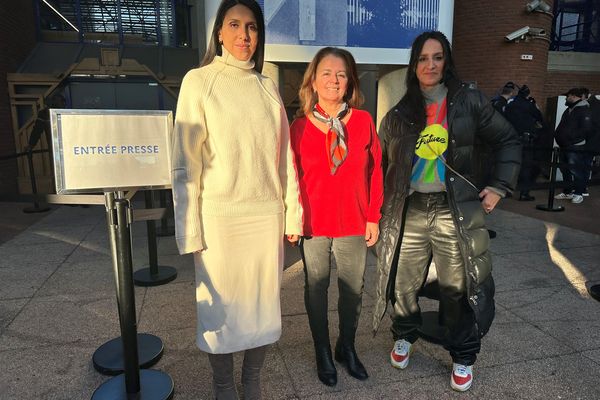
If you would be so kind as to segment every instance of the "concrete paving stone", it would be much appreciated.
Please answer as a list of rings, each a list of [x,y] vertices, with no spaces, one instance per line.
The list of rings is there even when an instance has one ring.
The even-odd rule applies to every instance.
[[[496,293],[496,302],[503,306],[526,321],[534,323],[545,321],[560,321],[570,323],[573,321],[589,321],[600,320],[600,309],[596,301],[581,293],[586,288],[575,288],[571,286],[557,286],[559,287],[535,288],[519,290]]]
[[[86,295],[69,295],[34,298],[25,306],[19,314],[8,326],[0,337],[0,351],[9,349],[28,348],[40,345],[54,345],[72,343],[83,341],[98,340],[98,346],[108,340],[120,335],[119,322],[117,304],[115,295],[108,297],[91,293]],[[143,302],[145,290],[136,290],[136,315],[139,315]]]
[[[0,333],[7,326],[20,311],[26,303],[27,303],[28,299],[20,299],[16,300],[0,300]]]
[[[57,261],[53,262],[43,263],[33,266],[25,264],[18,268],[0,268],[0,299],[10,299],[27,298],[31,297],[41,288],[44,283],[57,269],[61,262]]]
[[[564,285],[568,283],[558,279],[554,279],[546,273],[534,268],[532,268],[520,260],[526,257],[515,257],[508,259],[501,256],[493,256],[493,277],[495,282],[496,292],[517,290],[531,288],[548,287]]]
[[[552,242],[555,247],[562,248],[592,246],[596,246],[600,245],[600,235],[597,235],[574,229],[565,227],[557,226],[555,232],[557,233],[551,238],[553,238]]]
[[[512,235],[501,240],[493,239],[490,242],[490,249],[494,255],[511,254],[535,251],[543,251],[548,248],[547,241],[543,238],[529,238],[527,239],[519,235]]]
[[[578,354],[572,354],[549,358],[530,360],[518,363],[503,365],[492,368],[479,368],[474,370],[475,382],[471,390],[473,398],[486,398],[490,394],[494,394],[498,398],[543,399],[600,399],[600,386],[596,383],[600,382],[600,370],[597,364]]]
[[[477,366],[484,367],[502,365],[534,359],[551,357],[566,354],[573,353],[574,349],[553,337],[552,333],[546,332],[531,324],[526,322],[500,323],[494,322],[487,335],[483,338],[481,351],[478,357]]]
[[[566,324],[564,320],[554,321],[538,321],[535,323],[537,327],[548,334],[553,336],[560,342],[562,347],[567,347],[572,348],[577,351],[596,349],[600,346],[600,319],[581,320],[575,319]]]
[[[593,254],[595,252],[587,248],[581,248],[577,249],[553,249],[552,252],[538,252],[514,254],[506,254],[502,256],[508,260],[508,267],[512,261],[513,268],[520,268],[514,272],[520,274],[520,269],[535,270],[544,274],[546,278],[558,284],[574,284],[581,283],[596,279],[600,280],[600,268],[597,268],[592,260],[581,257],[577,254],[573,255],[570,251],[576,251],[584,254],[589,253]]]
[[[36,294],[36,296],[55,296],[75,294],[92,294],[97,295],[102,294],[106,296],[115,296],[116,290],[114,272],[112,262],[106,258],[95,259],[91,257],[88,261],[82,262],[64,262],[49,279],[45,282],[43,286]]]
[[[174,282],[167,285],[171,290],[158,290],[154,287],[148,287],[143,307],[139,314],[139,329],[142,331],[154,331],[164,329],[178,329],[196,327],[196,315],[195,285],[191,282],[174,283]]]
[[[506,323],[523,322],[524,320],[520,317],[510,310],[506,309],[505,307],[500,304],[496,302],[495,306],[496,310],[495,318],[494,319],[493,324],[501,323]]]
[[[21,246],[35,246],[59,243],[67,243],[77,245],[82,239],[86,237],[89,232],[89,227],[85,226],[62,231],[58,231],[52,227],[44,228],[30,228],[16,237],[15,237],[4,244],[13,248]]]
[[[79,243],[72,243],[60,242],[35,245],[27,245],[15,247],[11,246],[8,242],[0,247],[0,270],[9,268],[14,269],[19,268],[26,268],[33,269],[37,268],[46,269],[48,264],[58,265],[64,261],[68,257],[76,250]]]
[[[598,364],[600,365],[600,348],[596,348],[598,349],[592,350],[583,351],[581,354],[586,357]]]
[[[105,378],[94,370],[91,360],[91,356],[96,349],[86,344],[72,343],[68,345],[38,346],[26,349],[0,351],[0,364],[11,368],[2,368],[0,374],[0,400],[16,399],[74,400],[91,398],[93,392]]]
[[[104,259],[111,263],[111,252],[109,243],[107,241],[105,246],[98,244],[83,242],[69,257],[69,262],[76,263],[86,262],[92,259]],[[147,246],[144,238],[138,238],[138,240],[134,240],[132,244],[132,260],[134,269],[139,266],[148,265],[148,257]],[[139,241],[144,240],[143,244]]]

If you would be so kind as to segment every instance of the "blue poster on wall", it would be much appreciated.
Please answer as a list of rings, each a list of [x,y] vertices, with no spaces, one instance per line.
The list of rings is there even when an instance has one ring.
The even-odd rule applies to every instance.
[[[414,38],[423,31],[439,29],[440,0],[260,0],[259,3],[264,10],[266,27],[266,43],[271,44],[298,45],[310,45],[317,46],[330,45],[347,47],[384,48],[396,49],[409,48]]]

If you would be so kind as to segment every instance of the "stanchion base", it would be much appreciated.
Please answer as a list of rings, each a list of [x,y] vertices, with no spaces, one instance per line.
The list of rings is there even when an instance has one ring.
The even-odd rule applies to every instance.
[[[175,235],[175,231],[174,228],[169,228],[165,230],[164,230],[160,228],[158,230],[157,228],[156,236],[159,237],[166,237],[173,236]]]
[[[46,212],[50,211],[50,207],[27,207],[22,210],[25,213],[39,213]]]
[[[140,384],[140,391],[138,395],[126,393],[125,377],[124,374],[111,378],[96,389],[92,396],[92,400],[129,400],[133,398],[143,400],[169,400],[173,398],[174,392],[174,386],[172,378],[167,374],[163,372],[155,370],[139,370]]]
[[[124,364],[123,345],[121,336],[102,344],[94,353],[92,358],[93,364],[95,369],[102,374],[109,375],[117,375],[123,373],[124,369]],[[159,361],[163,353],[164,348],[162,340],[158,337],[150,334],[142,333],[137,335],[138,349],[138,353],[140,368],[149,368]]]
[[[588,291],[591,297],[598,301],[600,301],[600,284],[595,284],[597,285],[593,285],[588,288]]]
[[[560,212],[565,210],[566,209],[562,206],[556,206],[553,208],[551,208],[546,205],[536,205],[536,209],[544,211],[555,212]]]
[[[422,324],[417,330],[419,337],[429,342],[442,345],[445,331],[445,328],[439,325],[439,313],[434,311],[428,312],[422,312]]]
[[[177,276],[177,271],[175,268],[168,266],[157,266],[157,274],[152,274],[150,268],[144,268],[136,271],[133,275],[134,284],[138,286],[156,286],[168,283],[174,280]]]

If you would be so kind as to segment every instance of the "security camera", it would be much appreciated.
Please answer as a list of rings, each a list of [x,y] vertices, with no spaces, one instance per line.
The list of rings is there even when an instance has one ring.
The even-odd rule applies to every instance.
[[[531,1],[526,4],[526,8],[528,12],[532,12],[536,11],[543,12],[550,12],[551,10],[551,6],[546,3],[542,0],[534,0],[532,1]]]
[[[525,26],[525,27],[519,29],[506,35],[504,39],[508,42],[521,39],[530,31],[530,27],[529,26]]]

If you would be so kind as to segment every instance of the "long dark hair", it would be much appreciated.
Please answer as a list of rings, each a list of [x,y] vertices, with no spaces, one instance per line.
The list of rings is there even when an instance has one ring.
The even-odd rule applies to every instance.
[[[355,59],[349,51],[334,47],[324,47],[318,51],[305,71],[302,84],[299,90],[300,108],[296,114],[296,118],[304,115],[308,115],[318,100],[317,93],[313,90],[312,85],[316,77],[316,73],[319,63],[327,56],[332,55],[344,61],[348,78],[348,84],[344,97],[344,101],[347,102],[349,107],[358,108],[363,105],[364,99],[359,86],[359,79]]]
[[[439,42],[442,46],[444,58],[444,68],[442,76],[442,81],[447,85],[458,81],[459,80],[452,56],[451,47],[449,41],[443,33],[438,31],[428,31],[417,36],[412,45],[409,65],[406,77],[406,83],[407,91],[400,101],[400,105],[408,111],[408,115],[415,116],[413,121],[421,131],[426,125],[425,99],[422,93],[416,73],[417,64],[424,45],[427,40],[433,39]]]
[[[223,0],[218,9],[208,48],[202,61],[201,66],[207,65],[211,63],[216,55],[222,55],[222,46],[219,42],[219,32],[222,28],[225,16],[228,10],[237,5],[243,5],[252,11],[257,22],[258,36],[258,41],[255,53],[253,54],[252,59],[255,63],[254,69],[261,74],[262,72],[264,61],[265,33],[265,26],[263,13],[261,8],[255,0]]]

